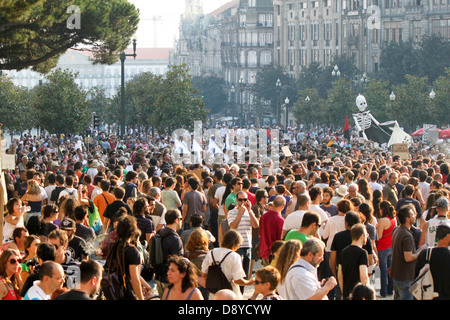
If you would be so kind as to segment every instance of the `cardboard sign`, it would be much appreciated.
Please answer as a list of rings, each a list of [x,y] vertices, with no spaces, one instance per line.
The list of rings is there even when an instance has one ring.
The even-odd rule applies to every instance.
[[[400,144],[393,144],[393,155],[399,155],[402,160],[408,160],[410,156],[409,155],[408,143],[402,143]]]
[[[281,148],[285,156],[285,157],[289,157],[293,156],[293,155],[290,150],[288,146],[284,146]]]

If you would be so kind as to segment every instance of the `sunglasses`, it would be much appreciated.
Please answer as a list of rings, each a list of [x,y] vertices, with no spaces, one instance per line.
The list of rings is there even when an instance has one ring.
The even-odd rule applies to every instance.
[[[18,258],[20,259],[13,259],[9,260],[9,263],[12,264],[20,263],[18,264],[22,263],[22,259]]]
[[[262,284],[265,282],[258,280],[255,279],[254,283],[256,284],[254,285]]]
[[[247,201],[249,199],[246,198],[244,199],[237,199],[237,201]]]

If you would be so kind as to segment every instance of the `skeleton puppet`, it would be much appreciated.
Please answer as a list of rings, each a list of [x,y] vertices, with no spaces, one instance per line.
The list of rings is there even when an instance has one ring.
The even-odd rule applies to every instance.
[[[365,139],[374,141],[380,143],[380,144],[389,142],[390,137],[392,132],[389,128],[384,126],[377,121],[372,115],[369,111],[365,111],[367,107],[367,103],[365,98],[363,95],[359,94],[356,99],[356,104],[360,112],[353,115],[356,127],[359,133],[359,135]]]

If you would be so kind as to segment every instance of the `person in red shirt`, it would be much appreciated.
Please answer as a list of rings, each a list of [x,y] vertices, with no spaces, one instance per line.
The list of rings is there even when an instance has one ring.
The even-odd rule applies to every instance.
[[[252,206],[256,204],[256,198],[255,194],[249,191],[250,187],[251,187],[251,183],[249,179],[243,179],[243,181],[242,190],[246,192],[247,194],[248,199],[251,203]]]
[[[282,227],[284,223],[284,219],[281,214],[282,211],[286,204],[286,200],[284,196],[276,196],[273,201],[273,205],[271,209],[267,211],[261,216],[260,221],[259,233],[260,241],[260,254],[264,265],[269,265],[269,258],[271,251],[271,247],[274,241],[281,240]]]

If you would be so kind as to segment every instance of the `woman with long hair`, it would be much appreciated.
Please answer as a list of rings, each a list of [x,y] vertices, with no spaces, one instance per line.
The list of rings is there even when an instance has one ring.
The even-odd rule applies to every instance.
[[[164,291],[163,296],[163,300],[204,300],[199,288],[198,290],[197,273],[195,267],[187,258],[175,255],[169,257],[168,260],[169,267],[167,273],[167,278],[169,282],[168,287]]]
[[[284,281],[291,265],[299,259],[301,250],[302,249],[302,245],[301,241],[297,240],[287,240],[278,250],[278,257],[276,258],[275,267],[280,273],[281,277],[277,290],[282,298],[286,296],[285,291],[285,285]]]
[[[29,207],[30,211],[26,214],[25,219],[25,225],[29,218],[34,215],[41,215],[41,210],[43,202],[43,197],[39,183],[35,179],[31,179],[27,181],[27,191],[21,199],[23,203]]]
[[[24,216],[26,209],[22,204],[21,198],[16,197],[12,197],[14,198],[9,199],[6,205],[7,213],[4,218],[3,233],[3,243],[4,245],[14,240],[12,235],[15,228],[20,227],[25,227],[24,220]]]
[[[380,204],[380,210],[381,218],[378,220],[377,231],[378,240],[377,245],[377,250],[379,259],[380,275],[380,285],[381,283],[380,294],[382,298],[393,294],[393,282],[388,273],[388,269],[390,268],[392,260],[392,237],[394,228],[397,226],[396,213],[394,206],[388,201],[382,201]]]
[[[380,204],[383,200],[383,195],[381,190],[377,189],[376,188],[373,192],[372,197],[372,202],[373,210],[374,210],[373,214],[376,219],[380,219],[381,218],[380,209]]]
[[[34,267],[37,262],[37,256],[36,254],[38,245],[42,242],[41,241],[38,236],[34,235],[29,235],[31,236],[26,237],[24,243],[24,249],[25,255],[22,260],[22,270],[21,277],[23,282],[25,282],[29,275],[34,272]]]
[[[366,201],[372,201],[372,190],[371,190],[367,180],[363,178],[359,179],[358,179],[357,183],[358,187],[358,192],[364,197]]]
[[[140,275],[141,265],[142,265],[141,256],[137,247],[137,242],[140,235],[140,232],[137,226],[137,222],[135,217],[127,215],[123,215],[118,219],[116,227],[117,239],[111,247],[106,258],[105,269],[110,271],[119,270],[122,279],[124,275],[125,277],[123,285],[126,289],[126,294],[125,299],[130,300],[142,300],[146,297],[149,297],[151,292],[151,288]]]
[[[19,292],[22,288],[23,284],[21,277],[21,255],[19,251],[14,249],[7,249],[0,255],[0,300],[20,300]]]

